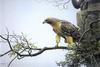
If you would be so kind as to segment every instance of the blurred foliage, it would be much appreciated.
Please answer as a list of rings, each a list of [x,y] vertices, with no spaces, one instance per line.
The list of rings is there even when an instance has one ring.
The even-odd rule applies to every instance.
[[[13,51],[10,52],[9,55],[12,56],[16,55],[16,52],[20,52],[19,53],[23,51],[24,52],[31,52],[33,50],[31,49],[37,48],[35,45],[35,43],[32,43],[30,38],[29,40],[22,32],[22,35],[18,36],[20,35],[13,35],[12,38],[11,42],[15,45],[11,46],[13,47]]]
[[[63,61],[57,62],[57,65],[63,67],[68,67],[66,66],[71,67],[80,67],[83,63],[84,65],[88,63],[92,64],[93,63],[97,63],[97,61],[95,61],[100,57],[99,53],[100,55],[100,41],[97,41],[97,44],[93,45],[92,44],[89,48],[88,46],[86,47],[85,45],[85,48],[80,45],[77,49],[76,47],[75,50],[71,50],[67,52],[65,56],[65,60]],[[74,48],[74,47],[73,46],[73,48]],[[97,58],[97,59],[96,59],[96,58]]]

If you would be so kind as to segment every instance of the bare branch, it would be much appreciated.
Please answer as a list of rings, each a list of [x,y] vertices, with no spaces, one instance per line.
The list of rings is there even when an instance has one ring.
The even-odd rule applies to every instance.
[[[0,34],[0,38],[5,39],[3,40],[8,40],[6,38],[1,35]]]
[[[9,63],[7,67],[10,67],[11,63],[18,57],[16,55]]]
[[[44,48],[36,48],[36,47],[31,47],[30,44],[32,44],[32,43],[29,42],[26,37],[25,37],[23,35],[22,36],[16,37],[16,35],[12,37],[15,39],[15,43],[16,44],[15,47],[13,47],[11,46],[11,41],[9,40],[9,33],[8,33],[7,38],[4,38],[2,35],[0,37],[5,40],[8,44],[10,48],[10,51],[9,51],[0,56],[3,56],[11,51],[15,53],[14,55],[17,54],[17,56],[21,57],[36,56],[39,55],[45,51],[47,50],[54,50],[54,49],[67,49],[67,50],[73,50],[72,48],[68,48],[63,46],[59,46],[59,47],[44,47]],[[18,46],[21,46],[20,49],[19,48],[18,49],[16,49]],[[33,51],[38,51],[36,53],[32,53]],[[23,52],[20,53],[20,51],[23,51]],[[24,52],[28,52],[24,54]],[[25,46],[25,45],[27,45]],[[33,44],[34,45],[34,44]],[[24,51],[23,51],[24,50]]]
[[[7,40],[8,44],[11,50],[13,51],[13,49],[9,40],[8,38]]]
[[[17,58],[18,59],[17,57],[19,56],[17,54],[9,63],[7,67],[10,67],[11,63]],[[21,54],[24,50],[20,52]]]
[[[1,57],[9,53],[10,52],[12,51],[10,50],[0,55],[0,57]]]
[[[32,56],[36,56],[42,53],[47,50],[51,50],[58,49],[62,49],[73,50],[72,48],[69,48],[62,46],[58,47],[50,47],[38,48],[32,50],[40,50],[36,53],[32,54],[21,54],[17,52],[16,53],[20,56],[25,56],[23,57],[27,56],[25,57]]]
[[[9,40],[9,33],[7,36],[7,38],[6,38],[1,35],[0,34],[0,38],[5,39],[3,40],[7,41],[7,43],[8,43],[11,50],[13,50],[11,44]]]

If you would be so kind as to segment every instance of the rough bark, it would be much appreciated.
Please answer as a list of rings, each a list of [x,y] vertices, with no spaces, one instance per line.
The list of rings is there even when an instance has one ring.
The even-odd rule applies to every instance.
[[[86,32],[83,36],[83,37],[80,42],[81,42],[80,47],[87,50],[86,51],[87,53],[91,53],[89,54],[91,55],[86,58],[84,63],[85,63],[87,67],[99,67],[100,66],[100,5],[99,1],[98,3],[87,2],[82,5],[84,6],[81,6],[81,10],[77,13],[77,23],[80,28],[80,31],[82,35],[85,31]],[[95,54],[97,52],[99,52],[99,53]],[[88,49],[89,48],[91,49]]]

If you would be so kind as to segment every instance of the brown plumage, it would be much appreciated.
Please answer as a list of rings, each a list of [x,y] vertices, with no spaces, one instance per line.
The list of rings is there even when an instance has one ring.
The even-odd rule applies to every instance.
[[[79,31],[78,27],[77,27],[71,23],[67,21],[58,19],[56,18],[48,18],[42,23],[47,23],[51,25],[53,27],[53,31],[57,34],[56,36],[56,40],[57,46],[56,44],[57,48],[60,41],[60,37],[63,37],[65,39],[65,43],[68,43],[68,46],[71,46],[73,43],[78,41],[80,34],[79,36]]]

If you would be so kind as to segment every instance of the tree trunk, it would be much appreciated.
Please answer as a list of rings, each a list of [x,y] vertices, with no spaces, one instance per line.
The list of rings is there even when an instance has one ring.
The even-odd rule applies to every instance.
[[[81,43],[80,46],[82,48],[87,50],[85,51],[89,54],[85,55],[88,56],[83,58],[85,59],[84,62],[87,67],[100,67],[100,3],[88,3],[90,2],[83,4],[83,7],[82,5],[81,9],[77,14],[77,23],[80,28],[80,31],[83,37],[82,38],[80,42]]]

